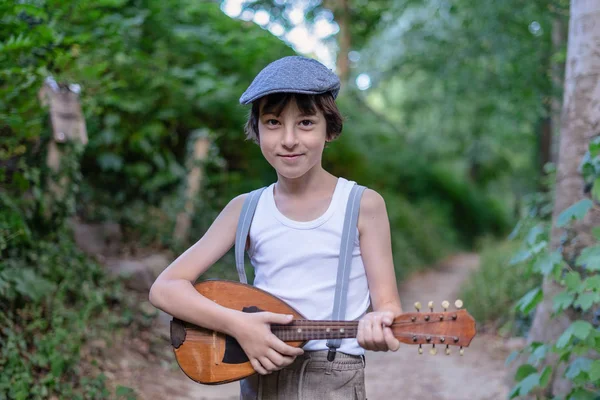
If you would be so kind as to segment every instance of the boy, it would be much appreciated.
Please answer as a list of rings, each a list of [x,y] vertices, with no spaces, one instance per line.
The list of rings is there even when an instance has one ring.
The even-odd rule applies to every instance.
[[[247,136],[258,143],[265,158],[277,172],[277,182],[269,186],[261,195],[251,227],[247,247],[255,272],[254,285],[282,299],[309,319],[331,319],[339,258],[341,235],[347,200],[354,183],[332,175],[322,168],[321,160],[325,144],[341,135],[342,119],[335,102],[340,86],[339,78],[321,63],[304,57],[292,56],[277,60],[263,69],[240,99],[241,104],[253,104],[246,128]],[[376,351],[396,351],[400,345],[388,326],[402,312],[393,268],[389,222],[383,198],[375,191],[366,189],[360,202],[357,235],[352,253],[345,320],[359,319],[357,339],[344,339],[332,362],[327,359],[328,348],[325,340],[310,341],[302,349],[289,346],[270,333],[270,324],[285,324],[291,322],[291,316],[267,312],[245,313],[224,308],[201,296],[192,286],[196,279],[233,246],[239,217],[246,194],[235,197],[223,210],[202,238],[179,257],[159,276],[150,291],[150,300],[153,305],[180,319],[233,336],[240,344],[258,374],[242,381],[241,399],[365,399],[364,376],[364,349]],[[366,313],[370,303],[374,312]]]

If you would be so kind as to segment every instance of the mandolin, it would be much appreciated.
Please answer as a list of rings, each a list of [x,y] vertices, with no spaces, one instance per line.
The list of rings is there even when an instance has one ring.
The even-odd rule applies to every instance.
[[[204,384],[222,384],[242,379],[256,373],[239,343],[233,337],[174,318],[171,322],[170,336],[176,359],[183,372],[194,381]],[[258,288],[237,282],[221,280],[208,280],[195,285],[195,289],[201,294],[222,306],[245,312],[269,311],[274,313],[291,314],[295,317],[292,322],[284,325],[272,324],[271,329],[276,336],[291,346],[300,347],[308,341],[335,338],[354,338],[357,334],[358,321],[339,321],[307,320],[297,311],[280,299]],[[429,306],[431,312],[420,312],[420,303],[415,303],[418,312],[404,313],[395,318],[391,327],[393,334],[400,342],[419,345],[419,353],[422,353],[422,344],[432,344],[431,354],[437,353],[436,345],[446,347],[446,354],[450,354],[450,346],[459,346],[461,355],[464,347],[468,347],[476,333],[475,320],[466,310],[447,311],[448,302],[443,302],[444,312],[433,312],[433,305],[430,301]],[[457,307],[462,307],[461,303],[457,299]]]

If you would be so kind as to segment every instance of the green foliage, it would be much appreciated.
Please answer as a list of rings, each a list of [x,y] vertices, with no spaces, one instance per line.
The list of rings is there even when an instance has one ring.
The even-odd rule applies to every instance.
[[[395,195],[392,191],[381,192],[385,199],[391,227],[393,231],[392,240],[392,246],[396,276],[400,279],[406,278],[413,272],[435,262],[448,254],[458,246],[458,240],[454,229],[451,225],[450,218],[434,203],[429,203],[425,201],[415,204],[411,203],[401,196]]]
[[[517,251],[518,245],[512,241],[505,241],[499,242],[493,239],[487,239],[481,243],[480,256],[480,268],[471,275],[460,291],[460,298],[464,300],[466,304],[470,304],[469,311],[478,322],[485,325],[491,324],[500,328],[501,334],[505,335],[509,334],[513,335],[524,334],[528,328],[531,321],[529,317],[515,311],[512,306],[515,302],[540,284],[541,280],[538,276],[530,272],[523,264],[510,265],[511,255]]]
[[[500,234],[506,232],[510,224],[509,212],[501,200],[464,178],[462,168],[451,160],[441,159],[433,161],[424,157],[417,147],[402,137],[398,137],[395,126],[381,122],[383,117],[368,107],[360,95],[346,91],[346,95],[339,100],[341,110],[347,119],[341,141],[349,140],[356,147],[352,154],[344,153],[338,164],[342,166],[344,174],[375,189],[389,193],[400,193],[412,204],[435,204],[435,216],[445,215],[444,221],[436,220],[442,224],[454,226],[459,238],[449,237],[447,242],[442,238],[443,243],[459,243],[471,245],[476,237],[489,233]],[[370,149],[357,154],[357,149]],[[334,171],[341,167],[334,165]],[[333,147],[339,144],[334,142]]]
[[[559,62],[565,48],[555,50],[552,46],[551,36],[554,20],[565,20],[567,2],[530,1],[525,4],[515,1],[487,3],[400,0],[393,2],[377,32],[370,36],[353,70],[355,75],[367,73],[373,85],[367,92],[369,105],[390,125],[394,125],[393,139],[401,138],[402,148],[409,148],[426,164],[435,164],[459,174],[460,180],[484,192],[507,208],[519,209],[514,196],[520,196],[533,190],[540,173],[539,152],[534,150],[539,144],[540,122],[549,117],[549,102],[560,93],[560,87],[554,87],[551,78],[552,62]],[[465,201],[469,207],[457,210],[455,216],[464,220],[473,216],[461,229],[489,224],[491,214],[469,214],[470,204]],[[460,194],[471,196],[470,190],[460,190]]]
[[[56,395],[77,399],[104,399],[110,394],[100,376],[83,379],[80,367],[79,351],[88,338],[102,335],[103,329],[117,328],[122,322],[114,305],[122,302],[122,289],[118,282],[108,279],[101,267],[81,253],[72,240],[72,234],[65,220],[75,212],[74,202],[81,179],[79,164],[82,148],[75,145],[64,145],[60,172],[54,173],[36,161],[42,153],[28,153],[18,161],[19,172],[12,176],[12,184],[19,175],[22,184],[9,186],[0,193],[0,301],[4,306],[0,310],[0,368],[3,372],[0,376],[0,397],[10,399],[44,399]],[[22,197],[18,197],[22,187],[30,188]],[[59,192],[53,190],[58,184],[63,190]]]
[[[528,272],[557,282],[564,289],[553,297],[553,310],[555,314],[565,314],[575,319],[555,342],[541,344],[534,343],[526,349],[536,360],[529,376],[516,375],[517,384],[511,392],[511,398],[525,395],[545,388],[547,382],[542,379],[547,370],[538,372],[539,362],[546,357],[546,352],[555,353],[559,362],[568,365],[564,376],[572,382],[573,388],[566,398],[568,400],[595,398],[600,394],[600,335],[598,313],[600,309],[600,277],[596,274],[599,268],[598,255],[600,246],[596,243],[580,249],[579,254],[574,256],[565,250],[573,243],[575,233],[571,226],[574,221],[583,219],[590,210],[596,210],[598,204],[586,197],[561,212],[557,217],[556,226],[564,229],[563,239],[559,248],[553,252],[549,249],[547,232],[550,224],[545,222],[542,229],[537,225],[530,229],[524,241],[524,250],[515,257],[515,262],[524,265]],[[546,296],[540,285],[520,299],[516,307],[527,314]],[[597,146],[596,142],[590,142],[587,156],[582,163],[582,171],[594,171],[591,165],[598,162]],[[544,353],[541,357],[534,357],[539,347],[543,345]],[[590,182],[595,182],[597,176],[593,176]],[[519,371],[526,366],[521,364]]]
[[[304,19],[312,25],[321,20],[335,23],[339,21],[343,13],[347,12],[347,17],[350,22],[349,27],[352,48],[362,48],[370,36],[376,31],[382,20],[390,18],[388,11],[394,1],[388,0],[353,0],[349,5],[348,9],[344,10],[340,2],[332,2],[312,1],[303,3],[274,0],[246,0],[242,2],[244,10],[260,11],[265,10],[269,12],[272,21],[281,25],[288,31],[296,27],[289,14],[300,5],[304,13]],[[336,38],[332,35],[324,40],[332,41]]]
[[[0,393],[4,399],[41,399],[56,394],[70,398],[106,398],[106,390],[101,382],[91,378],[87,383],[80,380],[80,369],[79,350],[89,337],[97,337],[103,329],[119,327],[120,322],[114,308],[107,305],[122,301],[122,290],[117,283],[108,279],[102,269],[79,251],[71,240],[71,232],[65,227],[61,227],[54,234],[33,240],[30,245],[18,248],[12,247],[8,254],[4,252],[0,266],[0,301],[5,305],[0,312],[0,368],[4,371],[0,376]],[[98,395],[89,396],[89,390],[99,390]]]

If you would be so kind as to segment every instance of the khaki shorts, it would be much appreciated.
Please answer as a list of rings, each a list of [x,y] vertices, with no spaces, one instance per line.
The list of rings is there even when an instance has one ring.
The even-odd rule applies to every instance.
[[[297,357],[291,365],[283,369],[264,376],[256,374],[241,381],[241,400],[366,400],[364,376],[364,369],[365,365],[364,356],[354,356],[341,353],[337,353],[334,362],[327,361],[327,351],[317,351],[315,352],[306,352],[301,356]]]

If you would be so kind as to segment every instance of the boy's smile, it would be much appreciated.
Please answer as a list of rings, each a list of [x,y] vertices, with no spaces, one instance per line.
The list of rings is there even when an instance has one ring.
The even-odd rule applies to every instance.
[[[279,175],[290,179],[299,178],[314,168],[320,169],[323,150],[326,140],[327,124],[321,111],[316,109],[314,114],[308,115],[300,110],[295,101],[291,101],[278,115],[270,110],[262,110],[258,123],[259,135],[259,143],[262,152],[266,159],[276,170]]]
[[[291,162],[298,159],[298,158],[302,156],[302,154],[291,154],[287,155],[280,155],[285,162]]]

